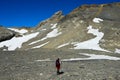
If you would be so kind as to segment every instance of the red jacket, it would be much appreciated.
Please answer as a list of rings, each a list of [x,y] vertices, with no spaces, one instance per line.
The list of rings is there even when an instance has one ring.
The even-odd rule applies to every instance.
[[[58,58],[56,61],[56,68],[59,69],[60,69],[60,60]]]

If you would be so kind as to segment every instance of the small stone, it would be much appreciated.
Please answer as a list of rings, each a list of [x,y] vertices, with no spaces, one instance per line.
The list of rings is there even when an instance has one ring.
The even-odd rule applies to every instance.
[[[44,75],[42,74],[44,73],[40,73],[40,76]]]

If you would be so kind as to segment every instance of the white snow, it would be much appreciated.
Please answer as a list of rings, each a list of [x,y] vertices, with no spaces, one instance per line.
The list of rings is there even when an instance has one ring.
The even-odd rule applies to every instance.
[[[82,42],[78,43],[80,42],[73,42],[72,45],[73,43],[75,47],[73,48],[76,49],[90,49],[97,50],[110,52],[106,50],[105,50],[101,48],[100,49],[99,42],[102,38],[104,35],[105,34],[101,32],[100,33],[98,29],[93,29],[91,25],[86,29],[88,29],[88,33],[90,33],[96,36],[95,38]]]
[[[64,61],[72,61],[85,60],[98,60],[96,59],[100,60],[102,59],[109,60],[120,60],[120,58],[119,57],[115,57],[104,55],[99,55],[91,54],[83,53],[79,53],[86,56],[88,56],[88,58],[77,58],[65,59],[61,60]]]
[[[94,54],[82,53],[78,53],[82,55],[89,56],[86,58],[75,58],[65,59],[61,59],[61,61],[73,61],[86,60],[120,60],[120,58],[119,57],[115,57],[106,55],[98,55]],[[52,61],[54,60],[50,60],[49,58],[47,59],[40,60],[36,60],[34,61],[41,62]]]
[[[28,30],[24,29],[19,29],[21,30],[14,28],[7,28],[9,29],[19,33],[23,34],[28,32]]]
[[[41,41],[43,41],[47,39],[48,38],[56,37],[61,34],[63,33],[59,32],[58,33],[58,29],[55,29],[49,33],[43,38],[39,40],[33,42],[28,45],[31,45],[37,43]]]
[[[41,41],[43,41],[49,38],[56,37],[60,35],[61,34],[63,34],[57,30],[59,29],[55,27],[58,25],[57,24],[57,23],[53,25],[52,23],[53,27],[52,25],[51,29],[54,29],[46,35],[46,36],[39,40],[33,42],[28,45],[31,45],[37,43]]]
[[[48,59],[38,60],[34,60],[38,62],[50,61],[51,61],[49,58]]]
[[[44,41],[45,39],[55,37],[61,34],[62,33],[57,31],[59,30],[57,28],[47,34],[45,37],[39,40],[33,42],[28,45],[31,45],[37,43],[41,41]]]
[[[120,53],[120,49],[116,49],[115,52],[116,53]]]
[[[21,48],[23,43],[26,42],[31,39],[35,37],[40,33],[38,32],[34,33],[28,35],[24,35],[21,37],[14,37],[11,39],[0,43],[0,47],[7,46],[8,48],[8,50],[15,50],[17,48]]]
[[[32,42],[29,44],[27,45],[31,45],[39,42],[42,40],[37,40],[33,42]]]
[[[48,38],[46,37],[43,38],[39,40],[37,40],[35,41],[30,43],[29,45],[31,45],[37,43],[46,39]]]
[[[104,20],[99,18],[95,18],[94,17],[93,22],[98,23],[99,23]]]
[[[54,26],[50,28],[53,29],[52,31],[47,34],[46,38],[43,39],[54,37],[55,37],[61,34],[61,32],[58,32],[58,28],[56,28],[57,24],[57,23],[53,25]]]
[[[56,48],[59,48],[69,45],[69,43],[65,43],[65,44],[60,45]]]
[[[47,42],[42,44],[38,46],[32,47],[35,48],[39,48],[49,43],[49,41]]]
[[[55,25],[51,24],[52,25],[54,26],[52,26],[51,29],[55,29],[57,25],[57,24],[58,23],[54,24]]]
[[[61,34],[62,33],[57,31],[59,30],[57,28],[55,29],[49,33],[48,33],[46,37],[48,38],[55,37]]]

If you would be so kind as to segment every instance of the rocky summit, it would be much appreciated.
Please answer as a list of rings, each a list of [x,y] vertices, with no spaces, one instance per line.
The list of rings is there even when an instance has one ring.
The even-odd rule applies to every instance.
[[[120,63],[120,13],[120,3],[118,2],[119,3],[114,3],[97,5],[93,4],[94,5],[83,5],[79,7],[78,7],[69,13],[70,14],[65,15],[60,11],[56,12],[54,15],[47,19],[39,23],[36,27],[32,28],[8,28],[0,27],[0,64],[1,62],[0,69],[0,80],[119,80],[120,78],[120,67],[119,69]],[[57,57],[61,58],[62,64],[62,71],[65,73],[58,76],[56,74],[54,66],[54,62]]]

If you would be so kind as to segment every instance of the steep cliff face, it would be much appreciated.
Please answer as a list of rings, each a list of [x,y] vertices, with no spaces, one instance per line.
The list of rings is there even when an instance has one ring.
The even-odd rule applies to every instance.
[[[22,37],[32,35],[36,33],[36,35],[23,43],[22,43],[21,47],[15,49],[25,50],[24,49],[30,50],[28,49],[41,48],[47,48],[60,49],[58,48],[65,49],[89,49],[105,51],[115,51],[116,49],[120,49],[120,13],[120,3],[112,3],[110,4],[92,5],[84,5],[77,8],[73,10],[73,11],[66,15],[63,15],[61,11],[56,12],[52,17],[44,21],[37,25],[38,26],[34,28],[29,30],[27,33],[21,35],[24,36]],[[3,42],[2,45],[4,44]]]

